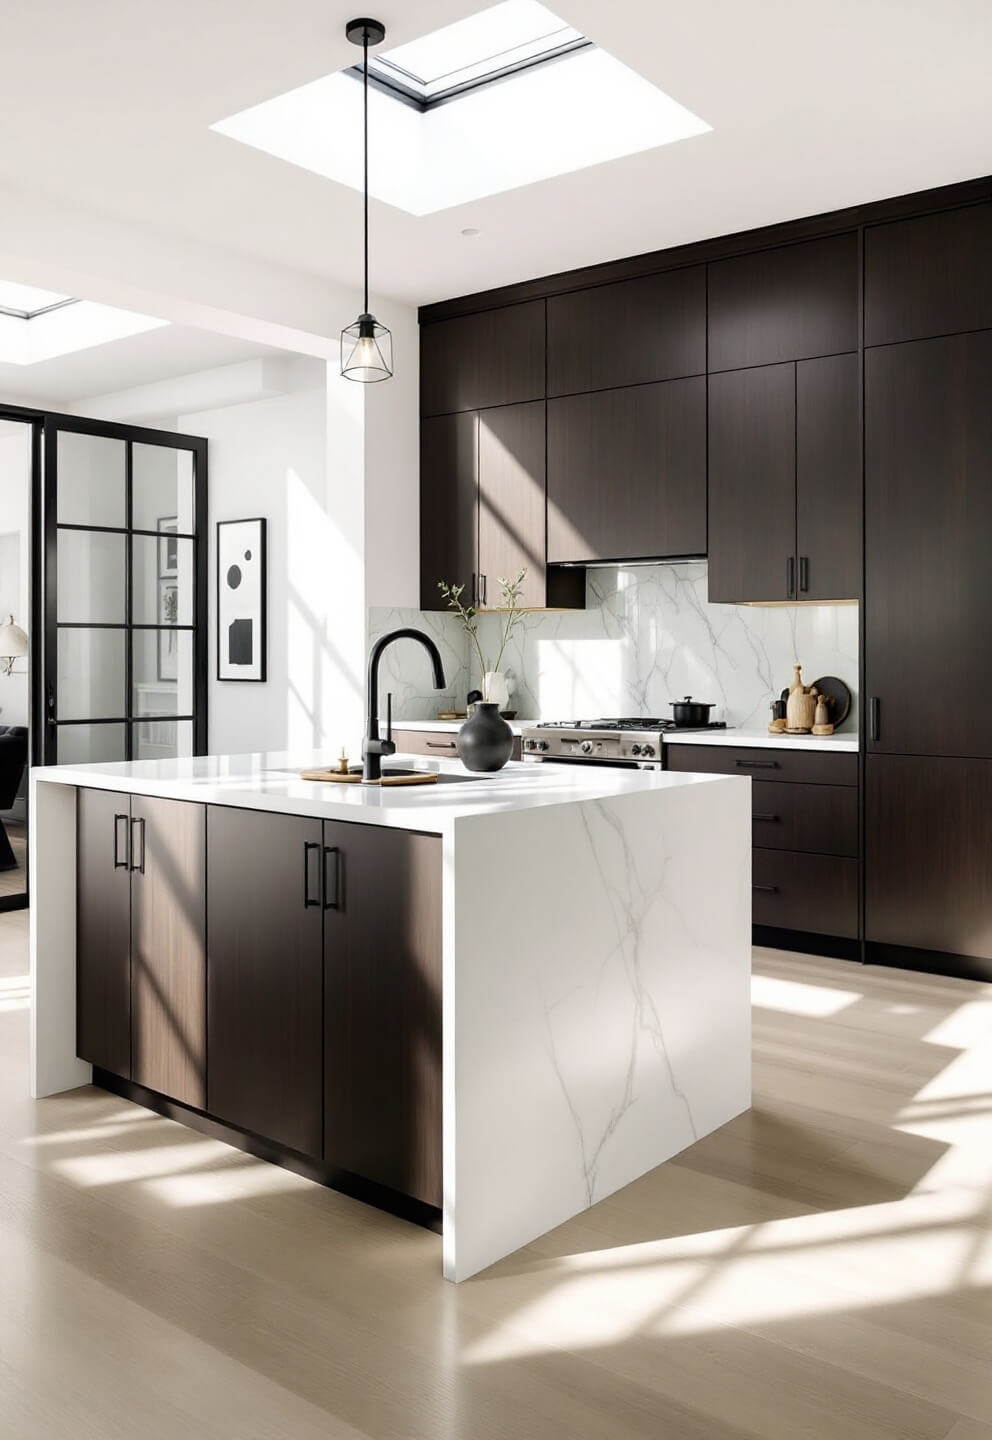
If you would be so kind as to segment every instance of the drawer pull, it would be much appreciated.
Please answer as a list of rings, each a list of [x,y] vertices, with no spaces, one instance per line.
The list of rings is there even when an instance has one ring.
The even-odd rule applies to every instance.
[[[738,758],[734,761],[738,768],[779,768],[779,762],[776,760],[745,760]]]
[[[429,740],[425,742],[428,748],[432,748],[454,750],[456,749],[456,745],[454,741],[436,742]]]
[[[780,820],[780,816],[776,814],[754,813],[751,818],[756,821],[769,822],[777,822]]]
[[[778,886],[774,885],[752,884],[752,890],[756,892],[769,893],[778,893]]]

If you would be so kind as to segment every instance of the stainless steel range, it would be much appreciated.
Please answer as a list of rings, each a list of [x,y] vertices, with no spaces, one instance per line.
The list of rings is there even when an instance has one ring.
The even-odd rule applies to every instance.
[[[678,728],[684,731],[691,727],[676,727],[673,721],[651,717],[626,717],[617,719],[601,719],[586,721],[544,722],[525,727],[522,733],[522,753],[524,759],[592,763],[637,768],[663,769],[663,734]],[[714,722],[703,729],[726,729],[725,722]]]

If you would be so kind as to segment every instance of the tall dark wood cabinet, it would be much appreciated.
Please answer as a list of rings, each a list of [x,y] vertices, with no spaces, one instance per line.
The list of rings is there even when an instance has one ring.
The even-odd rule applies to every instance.
[[[421,329],[421,414],[425,416],[472,410],[545,398],[545,300],[541,299],[484,310],[441,322]]]
[[[858,354],[841,354],[799,361],[796,366],[796,527],[797,591],[799,600],[826,601],[860,598],[862,582],[862,516],[863,500],[860,373]]]
[[[552,399],[548,403],[548,560],[558,562],[699,556],[706,554],[706,380],[700,376]]]
[[[421,607],[427,611],[446,608],[438,588],[440,580],[465,587],[466,601],[476,596],[479,533],[478,524],[478,416],[474,411],[425,418],[421,421],[420,444],[420,472],[421,512],[420,517]]]
[[[322,940],[322,832],[321,821],[211,806],[207,820],[208,926],[208,1109],[231,1124],[317,1159],[323,1151],[322,1024],[323,975]]]
[[[868,751],[925,755],[992,757],[992,667],[989,663],[989,616],[992,611],[992,567],[988,554],[992,531],[992,330],[870,349],[865,356],[866,598],[866,692],[869,704]]]
[[[544,400],[479,411],[478,491],[478,598],[483,608],[499,604],[498,578],[512,578],[522,569],[526,569],[521,605],[538,609],[547,603],[545,544],[546,509],[545,406]]]
[[[130,875],[129,861],[130,797],[102,790],[80,788],[77,793],[77,1053],[82,1059],[127,1079],[131,1073]]]
[[[132,1080],[198,1109],[206,1105],[206,972],[203,879],[205,863],[205,815],[200,804],[134,795],[132,802],[131,970]]]
[[[355,824],[324,823],[327,882],[324,936],[324,1146],[327,1163],[438,1208],[442,1202],[441,1147],[441,846],[438,837]]]
[[[865,344],[872,346],[992,327],[992,202],[979,203],[867,227],[865,233]]]

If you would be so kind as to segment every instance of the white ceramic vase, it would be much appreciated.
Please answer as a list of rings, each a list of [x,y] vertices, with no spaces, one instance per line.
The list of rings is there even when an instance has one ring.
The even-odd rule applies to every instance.
[[[485,700],[496,705],[500,711],[508,709],[511,691],[511,682],[506,672],[492,671],[485,674],[483,688],[483,695]]]

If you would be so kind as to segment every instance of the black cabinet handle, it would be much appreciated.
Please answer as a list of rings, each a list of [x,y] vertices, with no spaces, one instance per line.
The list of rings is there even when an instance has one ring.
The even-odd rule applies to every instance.
[[[769,822],[777,822],[780,820],[780,816],[776,814],[757,813],[753,813],[752,819],[756,821]]]
[[[790,555],[787,560],[787,594],[789,598],[794,598],[795,594],[795,557]]]
[[[480,574],[479,578],[480,586],[480,604],[484,607],[487,603],[487,574]]]
[[[870,739],[877,742],[880,738],[880,705],[879,698],[874,696],[870,698],[869,709],[870,731]]]
[[[779,888],[775,885],[752,884],[752,891],[766,893],[777,893]]]
[[[735,761],[736,766],[740,768],[779,768],[779,762],[776,760],[757,760],[751,761],[738,758]]]
[[[799,579],[800,591],[804,593],[809,591],[809,559],[805,556],[801,556],[799,562]]]
[[[454,750],[457,748],[455,742],[451,741],[439,742],[435,742],[428,740],[426,744],[428,748],[447,749]]]
[[[341,911],[342,907],[342,854],[339,846],[326,847],[323,848],[323,910]],[[329,862],[332,858],[334,863],[329,872]]]
[[[125,813],[121,813],[114,816],[114,869],[128,869],[129,861],[127,852],[129,832],[128,823],[129,816]],[[120,822],[124,822],[124,857],[121,859],[120,838]]]
[[[131,859],[130,868],[131,872],[145,873],[145,821],[143,817],[130,820],[130,845]],[[136,827],[140,836],[140,860],[136,861],[135,857],[138,853],[138,849],[135,844],[135,833]]]
[[[478,578],[476,572],[472,572],[471,581],[471,605],[475,607],[478,603],[479,590],[478,585]]]
[[[316,855],[318,866],[321,847],[317,842],[304,842],[304,908],[320,908],[321,902],[319,895],[313,896],[311,889],[310,879],[311,873],[311,857]],[[313,888],[319,889],[320,877],[318,872],[316,886]]]

